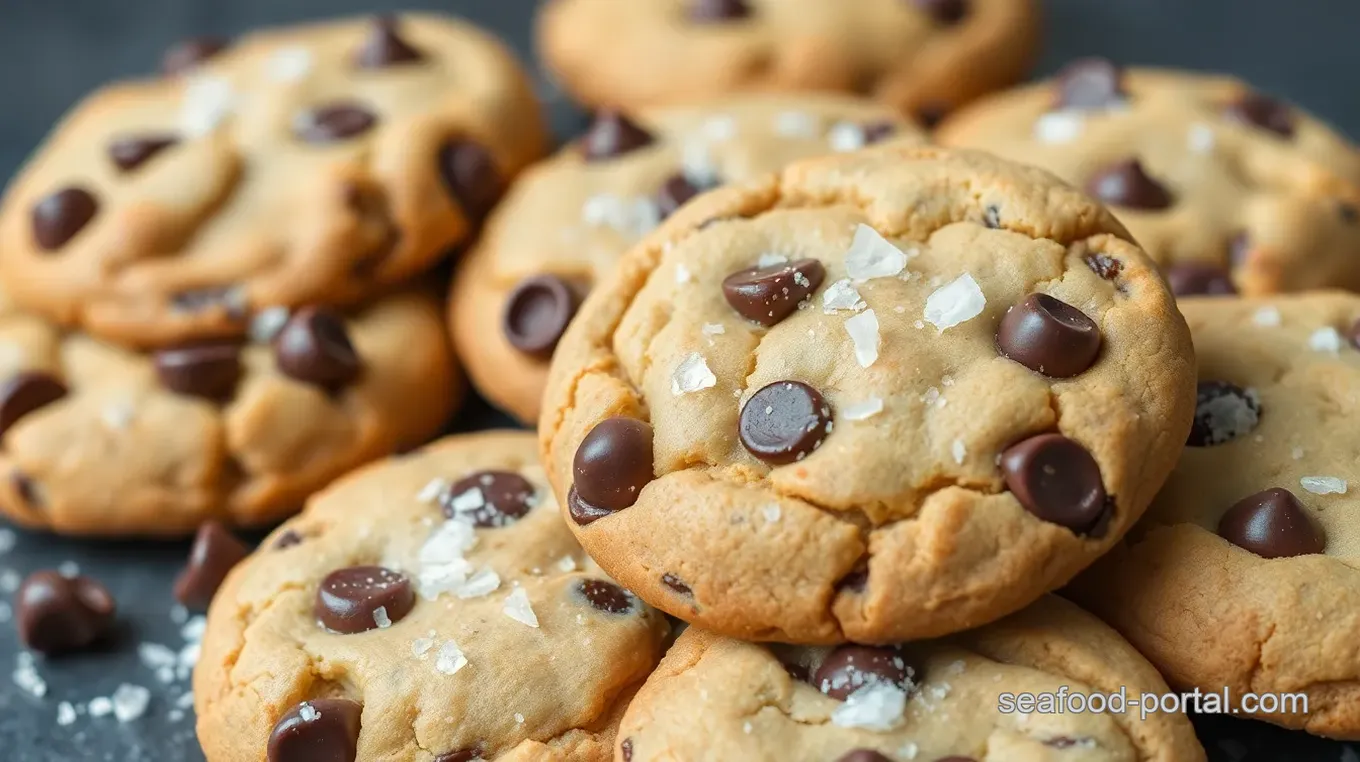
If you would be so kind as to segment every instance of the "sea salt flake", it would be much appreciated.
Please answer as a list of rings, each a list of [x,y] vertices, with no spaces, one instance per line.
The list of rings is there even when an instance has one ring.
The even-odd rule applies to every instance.
[[[1334,355],[1339,353],[1344,344],[1343,338],[1337,329],[1333,327],[1323,327],[1312,333],[1309,339],[1309,346],[1313,351],[1330,353]]]
[[[684,142],[681,151],[681,172],[685,179],[696,187],[706,187],[718,184],[718,170],[708,143],[702,140],[690,139]]]
[[[788,263],[788,257],[777,253],[767,253],[760,254],[757,260],[757,267],[762,269]]]
[[[202,615],[195,615],[186,622],[181,628],[180,634],[184,640],[195,642],[200,641],[206,629],[206,617]]]
[[[1294,446],[1291,450],[1291,456],[1293,460],[1300,460],[1304,457],[1305,453],[1304,448],[1298,446]]]
[[[445,593],[459,591],[467,582],[473,566],[462,556],[477,543],[476,534],[472,524],[463,518],[456,516],[441,524],[427,539],[418,554],[417,588],[422,597],[432,600]]]
[[[883,401],[880,397],[872,396],[862,401],[849,404],[841,408],[841,415],[844,419],[852,421],[861,421],[873,417],[882,411],[884,407]]]
[[[1212,127],[1203,123],[1196,123],[1189,128],[1187,144],[1191,151],[1198,154],[1207,154],[1214,150],[1216,143],[1216,136]]]
[[[852,152],[864,148],[867,143],[867,136],[863,126],[850,122],[839,122],[831,127],[827,135],[829,145],[834,152]]]
[[[164,645],[151,642],[143,642],[138,645],[138,655],[143,666],[153,670],[160,670],[168,667],[172,669],[177,665],[177,652]]]
[[[385,606],[380,606],[375,608],[372,615],[376,625],[380,630],[392,627],[392,621],[389,616]]]
[[[751,722],[745,721],[743,725],[743,730],[744,734],[750,735],[753,731],[753,727]]]
[[[500,588],[501,580],[499,575],[488,567],[483,567],[471,576],[466,581],[456,592],[456,596],[460,599],[471,599],[486,596]]]
[[[471,513],[486,507],[486,500],[481,488],[474,486],[451,498],[448,504],[455,514]]]
[[[33,696],[41,698],[47,694],[47,684],[38,672],[33,655],[25,651],[20,651],[16,656],[16,666],[12,674],[12,679],[16,686]]]
[[[583,206],[582,219],[588,225],[594,227],[608,227],[625,236],[637,238],[645,235],[658,225],[661,219],[660,211],[655,201],[649,198],[641,197],[626,199],[615,194],[603,193],[588,198]]]
[[[919,748],[917,744],[907,740],[899,750],[899,754],[909,760],[914,760],[917,756],[919,752]]]
[[[91,717],[98,718],[105,716],[113,712],[113,702],[109,697],[101,697],[92,698],[88,704],[88,712]]]
[[[298,46],[291,46],[276,50],[268,59],[266,65],[266,73],[269,78],[278,82],[291,82],[298,81],[306,77],[313,67],[313,58],[311,52],[305,48]]]
[[[455,641],[451,639],[441,645],[437,653],[435,666],[437,671],[446,675],[454,675],[468,664],[466,657]]]
[[[570,573],[576,570],[578,566],[573,556],[568,555],[563,557],[556,562],[555,567],[561,572],[566,573]]]
[[[891,731],[901,724],[906,705],[907,693],[892,683],[872,682],[849,694],[844,702],[832,714],[832,723],[840,727],[859,728],[882,732]]]
[[[860,283],[871,279],[897,276],[905,269],[908,256],[870,226],[861,223],[856,229],[851,245],[846,254],[845,264],[847,273],[852,280]]]
[[[67,560],[60,563],[57,568],[60,574],[68,579],[77,577],[80,573],[80,567],[75,561]]]
[[[675,267],[675,279],[676,283],[681,285],[689,283],[692,279],[692,275],[689,269],[682,263],[678,263]]]
[[[12,621],[13,616],[13,611],[11,605],[5,601],[0,601],[0,623]]]
[[[854,346],[855,357],[861,367],[868,368],[878,360],[881,338],[879,326],[874,310],[870,309],[849,318],[845,321],[845,328],[851,339]]]
[[[135,414],[135,410],[130,402],[121,401],[107,405],[102,409],[100,414],[102,422],[109,428],[115,430],[125,430],[130,424]]]
[[[189,78],[185,85],[179,119],[181,131],[189,137],[201,137],[214,131],[235,107],[236,96],[229,81],[222,78],[208,75],[197,75]]]
[[[704,357],[698,353],[691,353],[676,367],[672,377],[672,392],[674,396],[680,396],[716,386],[716,377],[709,368]]]
[[[0,528],[0,555],[10,552],[15,546],[17,542],[17,536],[15,532],[6,528]]]
[[[726,115],[718,115],[707,118],[700,128],[700,133],[705,139],[715,142],[721,142],[730,140],[736,137],[738,133],[738,124],[734,117]]]
[[[967,454],[966,446],[962,440],[958,439],[955,439],[952,444],[951,451],[956,464],[962,464],[966,458]]]
[[[1254,312],[1252,319],[1254,324],[1263,327],[1278,327],[1282,321],[1281,314],[1277,308],[1272,306],[1268,306],[1260,308]]]
[[[523,713],[516,712],[513,716],[517,724],[523,724],[525,720]]]
[[[299,708],[299,718],[304,722],[313,722],[320,718],[321,714],[314,706],[307,702],[303,702]]]
[[[986,303],[984,294],[970,273],[964,273],[952,282],[937,289],[928,297],[925,307],[924,318],[941,332],[980,315]]]
[[[425,485],[417,495],[417,500],[422,503],[429,504],[435,503],[448,489],[450,485],[448,481],[442,478],[437,477],[432,479]]]
[[[525,589],[518,586],[505,600],[502,611],[508,617],[525,625],[536,628],[539,626],[537,617],[533,610]]]
[[[701,331],[704,335],[709,337],[717,335],[721,335],[725,334],[725,325],[718,323],[707,323],[702,326]]]
[[[776,115],[774,126],[776,133],[784,137],[799,138],[813,138],[817,137],[819,126],[816,118],[807,112],[793,111],[785,111]]]
[[[415,639],[412,643],[412,655],[418,659],[424,660],[435,645],[435,641],[433,637],[421,637]]]
[[[287,322],[291,314],[287,307],[273,306],[264,309],[255,314],[251,321],[249,329],[249,335],[252,341],[257,344],[267,344],[271,342]]]
[[[834,314],[839,310],[857,311],[864,310],[867,306],[849,279],[843,279],[833,283],[827,287],[823,294],[823,310],[825,314]]]
[[[1073,142],[1080,137],[1084,130],[1084,118],[1081,112],[1073,110],[1062,110],[1045,113],[1034,123],[1034,136],[1039,142],[1049,144],[1061,144]]]
[[[1300,479],[1301,486],[1308,492],[1319,495],[1338,494],[1346,494],[1348,487],[1347,481],[1340,478],[1328,476],[1305,476]]]
[[[762,513],[767,523],[774,523],[780,520],[782,513],[781,507],[777,504],[767,504],[761,508]]]
[[[111,702],[114,715],[120,723],[130,722],[143,716],[150,700],[151,695],[149,689],[143,686],[122,683],[115,691],[111,697]]]
[[[76,719],[76,711],[73,705],[67,701],[63,701],[58,704],[56,721],[59,726],[68,726],[74,723]]]
[[[15,593],[22,583],[22,577],[18,572],[12,569],[4,569],[0,571],[0,592],[11,593]]]

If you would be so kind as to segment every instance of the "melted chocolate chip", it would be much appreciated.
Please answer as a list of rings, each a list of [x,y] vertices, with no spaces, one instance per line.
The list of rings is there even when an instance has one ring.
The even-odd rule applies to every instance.
[[[504,180],[491,153],[484,146],[469,140],[450,140],[441,146],[438,158],[440,175],[445,188],[472,221],[479,222],[492,210],[504,191]]]
[[[613,110],[601,110],[595,114],[591,124],[581,141],[583,153],[587,161],[594,162],[615,158],[645,147],[652,144],[656,139],[649,132],[620,112]]]
[[[656,203],[662,219],[668,218],[687,202],[705,189],[690,181],[683,173],[676,173],[663,182],[656,194]]]
[[[67,393],[67,387],[53,376],[37,371],[26,371],[19,373],[0,385],[0,436],[4,435],[15,423],[25,416],[64,397]]]
[[[614,614],[624,614],[631,613],[635,606],[635,600],[632,594],[615,584],[606,580],[587,579],[579,583],[578,588],[579,594],[593,607],[603,612]]]
[[[747,450],[758,459],[774,465],[788,464],[802,459],[819,447],[829,433],[832,420],[832,409],[819,392],[807,385],[796,381],[780,381],[768,385],[757,391],[742,408],[739,424],[739,438]]]
[[[99,206],[97,200],[89,191],[79,187],[66,187],[40,199],[31,209],[31,226],[34,240],[41,249],[51,252],[61,248],[78,234],[96,216]]]
[[[179,139],[173,135],[140,135],[117,138],[109,143],[108,152],[110,159],[120,171],[129,172],[139,167],[154,156],[178,143]]]
[[[661,578],[661,582],[667,587],[678,594],[685,596],[692,596],[692,589],[679,577],[670,573],[664,573]]]
[[[870,749],[855,749],[838,758],[835,762],[893,762],[892,759],[877,751]]]
[[[1293,138],[1295,131],[1295,120],[1292,108],[1287,104],[1260,93],[1248,92],[1225,108],[1224,115],[1229,119],[1260,128],[1286,138]]]
[[[163,73],[168,76],[173,76],[186,73],[196,68],[201,63],[213,57],[229,46],[230,42],[223,38],[212,36],[199,36],[180,41],[167,50],[162,57],[161,68]]]
[[[209,521],[199,527],[185,567],[177,578],[174,585],[174,596],[181,603],[190,608],[206,609],[215,593],[231,569],[249,554],[249,548],[238,540],[217,521]]]
[[[892,685],[909,692],[915,671],[897,649],[865,646],[852,644],[839,647],[827,655],[814,674],[812,682],[814,687],[832,698],[843,700],[860,688],[874,684]]]
[[[417,62],[423,59],[421,53],[402,38],[398,28],[398,19],[392,16],[380,16],[373,20],[368,36],[363,45],[354,55],[354,65],[362,69],[378,69],[405,63]]]
[[[1113,164],[1097,172],[1089,181],[1087,187],[1088,192],[1099,200],[1112,205],[1141,210],[1161,210],[1171,207],[1174,201],[1170,192],[1161,184],[1148,175],[1138,160],[1130,159]]]
[[[270,735],[267,748],[267,762],[356,762],[357,742],[361,727],[362,705],[349,699],[331,698],[305,701],[293,707],[278,720]]]
[[[1113,281],[1122,273],[1124,263],[1105,254],[1093,253],[1086,256],[1085,261],[1089,268],[1104,280]]]
[[[233,394],[242,374],[239,345],[227,342],[197,344],[161,350],[154,355],[154,365],[161,384],[172,391],[182,394],[218,401],[229,399]]]
[[[519,283],[508,296],[501,320],[502,332],[508,342],[520,352],[544,360],[550,357],[579,307],[580,300],[571,284],[561,277],[548,274],[530,276]]]
[[[533,507],[536,496],[536,488],[518,473],[490,470],[474,473],[454,483],[440,499],[445,515],[451,517],[458,515],[470,518],[476,526],[485,528],[507,526],[526,515]]]
[[[649,424],[630,417],[611,417],[597,424],[582,441],[575,454],[573,463],[574,491],[577,499],[589,507],[608,512],[624,510],[635,503],[642,489],[653,480],[653,431]]]
[[[1102,335],[1095,322],[1076,308],[1049,295],[1036,293],[1028,296],[1024,302],[1011,308],[1003,318],[996,335],[996,345],[1003,355],[1037,372],[1053,378],[1070,378],[1087,370],[1096,361],[1102,342]]]
[[[730,21],[748,18],[752,15],[753,11],[747,0],[689,0],[688,16],[692,21],[701,22],[713,22]]]
[[[1058,434],[1043,434],[1021,441],[1003,452],[1001,465],[1006,486],[1025,509],[1042,520],[1063,526],[1078,534],[1088,534],[1099,522],[1110,508],[1098,464],[1087,450],[1075,441]]]
[[[415,605],[415,594],[409,579],[402,573],[379,566],[358,566],[339,569],[328,574],[318,587],[314,609],[318,621],[328,630],[339,633],[354,634],[394,624],[406,616]]]
[[[352,102],[338,102],[321,106],[301,114],[294,127],[294,133],[297,138],[307,143],[320,144],[333,143],[351,138],[370,130],[378,121],[374,113],[363,106]]]
[[[1233,295],[1237,293],[1229,272],[1219,266],[1207,263],[1191,262],[1173,264],[1166,272],[1166,280],[1173,294],[1179,297],[1186,296],[1224,296]]]
[[[948,26],[954,25],[961,21],[968,15],[969,9],[968,0],[912,0],[913,4],[929,15],[938,24]]]
[[[1250,433],[1258,424],[1262,409],[1257,396],[1232,383],[1221,381],[1202,381],[1198,383],[1195,415],[1186,446],[1203,447],[1219,445]]]
[[[795,312],[800,304],[819,288],[825,277],[825,267],[816,259],[802,259],[794,262],[737,271],[724,279],[722,286],[725,299],[736,312],[749,320],[767,327],[777,324]]]
[[[277,367],[285,374],[295,379],[334,391],[347,386],[359,377],[362,369],[360,360],[349,338],[343,319],[328,309],[316,307],[305,307],[292,316],[274,339],[274,353]]]
[[[1226,540],[1263,558],[1278,558],[1323,553],[1326,546],[1322,532],[1314,523],[1307,510],[1294,494],[1284,488],[1272,488],[1245,498],[1231,507],[1218,523],[1218,534]]]
[[[51,656],[88,648],[109,631],[113,621],[116,605],[108,590],[94,579],[82,576],[68,578],[55,571],[38,571],[28,576],[17,591],[15,599],[16,617],[20,639],[31,649]]]
[[[1058,92],[1056,107],[1061,108],[1085,110],[1103,109],[1121,105],[1127,96],[1123,88],[1121,68],[1109,60],[1098,58],[1088,58],[1071,62],[1059,72],[1056,79]]]

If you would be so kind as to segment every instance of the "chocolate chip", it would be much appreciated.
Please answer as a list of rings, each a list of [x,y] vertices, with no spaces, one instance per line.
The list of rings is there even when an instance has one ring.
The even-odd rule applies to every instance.
[[[915,671],[906,661],[900,651],[894,649],[851,644],[838,647],[827,655],[814,674],[812,684],[823,693],[835,699],[844,700],[857,690],[868,685],[879,684],[892,685],[909,692]]]
[[[37,371],[24,371],[12,377],[0,386],[0,436],[4,435],[15,423],[28,414],[60,399],[67,394],[67,388],[53,376]]]
[[[676,173],[668,178],[661,186],[656,193],[656,201],[659,212],[663,219],[667,218],[673,214],[682,206],[705,189],[693,183],[683,173]]]
[[[1024,302],[1011,308],[1003,318],[996,335],[996,344],[1002,355],[1050,378],[1069,378],[1084,372],[1095,362],[1102,343],[1102,334],[1094,321],[1075,307],[1046,294],[1035,293],[1028,296]]]
[[[305,538],[293,529],[288,529],[283,532],[274,542],[272,546],[273,550],[281,550],[301,544]]]
[[[692,596],[692,589],[679,577],[670,573],[664,573],[661,578],[661,582],[667,587],[678,594],[685,596]]]
[[[729,305],[743,317],[767,327],[777,324],[795,312],[800,304],[819,288],[825,277],[825,267],[816,259],[802,259],[791,263],[740,270],[726,277],[722,284],[723,294]]]
[[[1113,164],[1097,172],[1088,182],[1087,189],[1094,197],[1108,204],[1134,209],[1151,210],[1163,210],[1173,205],[1173,198],[1169,191],[1146,173],[1138,160],[1130,159]]]
[[[1338,212],[1344,223],[1353,225],[1360,221],[1360,210],[1354,205],[1343,202],[1338,205]]]
[[[1166,272],[1166,280],[1172,292],[1177,296],[1225,296],[1237,294],[1230,273],[1219,266],[1207,263],[1191,262],[1173,264]]]
[[[1360,349],[1360,319],[1357,319],[1351,326],[1348,332],[1348,337],[1351,344],[1355,349]]]
[[[1057,75],[1058,96],[1056,106],[1060,108],[1087,110],[1102,109],[1121,105],[1127,96],[1123,88],[1121,67],[1108,60],[1100,58],[1088,58],[1074,61],[1066,66]]]
[[[161,350],[154,354],[154,365],[161,384],[177,393],[219,401],[231,398],[242,375],[239,345],[228,342],[214,342],[197,344]]]
[[[855,749],[838,758],[835,762],[893,762],[892,759],[877,751],[870,749]]]
[[[454,483],[440,499],[446,517],[458,515],[470,518],[477,527],[504,527],[523,517],[532,509],[536,495],[536,488],[520,475],[512,472],[488,470],[472,474]]]
[[[893,122],[884,120],[867,123],[861,126],[864,145],[872,145],[883,141],[897,134],[898,130],[898,125]]]
[[[87,648],[108,632],[113,621],[116,605],[108,590],[94,579],[82,576],[68,578],[55,571],[39,571],[27,576],[15,596],[19,637],[31,649],[49,655],[60,654]]]
[[[614,511],[607,510],[584,502],[580,497],[574,484],[569,490],[567,499],[568,507],[568,513],[578,526],[587,526],[602,518],[612,515]]]
[[[1187,446],[1200,447],[1219,445],[1250,433],[1258,424],[1262,409],[1257,395],[1229,382],[1219,381],[1202,381],[1198,383],[1196,407],[1192,427],[1187,440]]]
[[[277,366],[285,374],[295,379],[333,390],[345,387],[358,377],[362,369],[360,360],[348,336],[343,319],[328,309],[317,307],[306,307],[294,314],[279,332],[274,341],[274,353]]]
[[[611,417],[597,424],[585,437],[575,453],[573,465],[574,489],[579,500],[591,507],[611,513],[625,509],[635,504],[641,490],[654,479],[653,466],[653,430],[648,423],[629,417]]]
[[[914,112],[914,116],[917,123],[928,130],[934,129],[947,117],[951,108],[948,104],[936,102],[919,105]]]
[[[267,762],[354,762],[357,755],[357,743],[361,727],[362,705],[350,699],[331,698],[305,701],[293,707],[278,720],[270,735],[267,748]]]
[[[203,62],[211,58],[227,48],[230,42],[223,38],[212,36],[199,36],[180,41],[167,50],[162,57],[161,68],[163,73],[169,77],[189,72]]]
[[[594,579],[586,579],[579,583],[578,588],[579,592],[592,607],[604,612],[614,614],[624,614],[629,613],[634,609],[635,600],[632,594],[612,582]]]
[[[97,214],[99,204],[90,192],[80,187],[67,187],[43,197],[31,209],[31,221],[34,240],[45,251],[54,251],[62,247],[78,234]]]
[[[490,212],[502,195],[504,188],[504,180],[493,157],[485,147],[473,141],[464,139],[451,139],[441,146],[438,158],[440,175],[445,188],[470,219],[479,222]]]
[[[1085,261],[1089,268],[1104,280],[1113,281],[1122,272],[1123,266],[1122,262],[1105,254],[1093,253],[1085,256]]]
[[[304,112],[299,116],[294,126],[294,135],[307,143],[323,144],[346,140],[369,130],[377,123],[377,117],[371,111],[359,104],[347,101],[329,104]]]
[[[373,19],[368,36],[363,45],[354,55],[354,65],[362,69],[377,69],[404,63],[420,61],[423,57],[420,52],[404,40],[399,34],[397,18],[390,16],[381,16]]]
[[[1063,526],[1079,534],[1085,534],[1095,527],[1109,508],[1099,466],[1089,452],[1077,442],[1058,434],[1044,434],[1030,438],[1012,446],[1003,452],[1001,465],[1007,487],[1025,509],[1042,520]]]
[[[237,539],[218,522],[210,520],[199,527],[189,554],[187,564],[174,583],[174,596],[181,603],[190,608],[206,609],[216,591],[232,568],[249,554],[249,548]]]
[[[549,274],[530,276],[518,283],[508,297],[502,315],[502,332],[509,343],[522,353],[545,360],[550,357],[579,307],[580,300],[572,286],[563,278]]]
[[[484,758],[485,748],[481,744],[468,748],[462,749],[442,754],[435,758],[434,762],[476,762]]]
[[[615,158],[652,144],[655,139],[649,132],[620,112],[613,110],[602,110],[596,113],[582,141],[582,147],[586,161],[593,162]]]
[[[998,207],[989,205],[984,212],[984,225],[989,229],[1001,229],[1000,215],[1000,211]]]
[[[727,21],[747,18],[752,15],[752,9],[746,0],[690,0],[688,11],[688,16],[691,20],[701,22]]]
[[[140,135],[117,138],[109,143],[108,153],[111,160],[122,172],[128,172],[140,166],[155,155],[179,142],[178,138],[172,135]]]
[[[1220,536],[1232,543],[1264,558],[1279,558],[1322,553],[1325,548],[1325,541],[1321,531],[1313,522],[1306,509],[1293,493],[1284,488],[1271,488],[1243,499],[1231,507],[1219,522],[1217,531]]]
[[[1224,115],[1231,120],[1261,128],[1286,138],[1293,138],[1295,131],[1295,122],[1293,110],[1288,104],[1259,93],[1247,92],[1225,108]]]
[[[829,434],[832,420],[832,409],[819,392],[807,385],[796,381],[780,381],[768,385],[757,391],[742,408],[739,424],[739,437],[746,449],[755,457],[767,463],[781,465],[800,460],[813,452]]]
[[[410,612],[415,602],[415,594],[408,577],[400,572],[377,566],[355,566],[336,570],[327,575],[318,587],[314,609],[316,617],[323,626],[333,632],[351,634],[363,632],[398,622]]]
[[[961,21],[969,14],[969,4],[967,0],[912,0],[914,5],[929,15],[936,22],[942,25],[954,25]]]

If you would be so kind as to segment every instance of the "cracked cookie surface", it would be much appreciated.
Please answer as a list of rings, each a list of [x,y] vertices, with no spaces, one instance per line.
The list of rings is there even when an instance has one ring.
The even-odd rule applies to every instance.
[[[1256,715],[1271,722],[1334,737],[1360,739],[1360,658],[1354,647],[1360,631],[1360,528],[1357,524],[1360,438],[1349,424],[1360,412],[1360,298],[1335,292],[1303,296],[1224,301],[1201,298],[1181,301],[1198,353],[1200,389],[1197,419],[1184,454],[1143,520],[1121,544],[1073,583],[1072,594],[1126,635],[1178,687],[1263,693],[1307,693],[1308,713],[1284,711]]]
[[[728,97],[688,106],[646,110],[630,118],[611,113],[596,119],[584,138],[524,175],[490,219],[479,243],[462,261],[450,295],[450,329],[472,381],[489,400],[523,421],[536,422],[551,352],[584,293],[611,274],[623,253],[689,198],[718,183],[743,181],[778,169],[793,160],[859,148],[886,139],[924,141],[924,135],[885,106],[852,96],[826,95]]]
[[[288,761],[298,745],[340,750],[331,758],[420,762],[460,760],[609,760],[617,723],[628,698],[658,661],[667,627],[663,617],[605,578],[566,531],[536,458],[533,435],[517,432],[486,432],[444,439],[426,448],[361,470],[313,498],[305,512],[276,531],[253,556],[234,569],[212,604],[194,683],[199,736],[209,762]]]
[[[1241,81],[1226,77],[1150,69],[1122,70],[1099,59],[1075,62],[1055,80],[982,99],[943,124],[936,137],[944,145],[977,148],[1043,168],[1095,195],[1113,211],[1163,269],[1177,294],[1261,294],[1332,287],[1360,290],[1360,152],[1340,135],[1300,109],[1257,92]]]
[[[975,153],[911,147],[886,147],[791,165],[781,174],[697,198],[625,257],[615,278],[589,296],[554,357],[539,430],[546,467],[576,535],[606,571],[654,605],[698,626],[745,639],[815,643],[900,641],[947,634],[995,620],[1059,586],[1105,551],[1142,514],[1179,454],[1194,408],[1193,354],[1187,329],[1155,267],[1104,209],[1045,173]]]
[[[15,301],[62,324],[128,345],[162,346],[194,338],[242,335],[252,314],[274,306],[359,303],[420,272],[469,236],[510,178],[545,149],[545,134],[526,74],[499,42],[470,26],[437,16],[412,14],[394,19],[357,19],[255,32],[171,77],[111,85],[95,93],[68,115],[13,183],[0,210],[0,263]]]
[[[1007,713],[1000,710],[1003,694],[1018,695],[1118,693],[1122,689],[1133,702],[1144,693],[1162,695],[1168,689],[1154,669],[1111,629],[1068,602],[1047,595],[1023,611],[985,627],[945,639],[888,648],[845,647],[830,649],[744,643],[692,628],[683,633],[630,705],[619,728],[616,759],[644,762],[656,760],[727,759],[792,762],[891,762],[899,759],[932,762],[1022,762],[1057,759],[1090,762],[1191,762],[1206,758],[1185,715],[1154,713],[1141,722],[1137,713]]]

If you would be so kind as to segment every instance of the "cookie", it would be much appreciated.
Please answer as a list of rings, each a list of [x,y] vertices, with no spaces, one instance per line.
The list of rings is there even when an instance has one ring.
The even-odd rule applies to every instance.
[[[294,513],[309,495],[352,467],[426,440],[441,429],[461,396],[461,385],[435,298],[424,292],[393,295],[348,315],[317,307],[265,312],[256,319],[252,342],[208,341],[141,354],[79,333],[65,333],[45,320],[0,304],[0,513],[21,525],[77,535],[175,536],[192,534],[201,522],[214,519],[237,526],[265,525]]]
[[[885,107],[856,97],[833,95],[726,97],[696,105],[643,111],[633,119],[613,111],[598,115],[583,138],[527,173],[488,222],[484,237],[462,262],[450,298],[451,332],[472,380],[485,397],[524,422],[537,420],[550,354],[586,291],[611,274],[621,254],[692,196],[720,182],[740,182],[774,171],[791,161],[892,139],[925,141],[920,132]]]
[[[527,432],[485,432],[451,438],[355,473],[313,498],[305,512],[274,533],[251,558],[233,570],[211,606],[193,686],[199,734],[208,762],[383,759],[416,762],[464,762],[474,759],[610,760],[616,726],[628,699],[657,663],[668,626],[663,616],[605,577],[581,550],[563,524]]]
[[[470,26],[435,16],[413,14],[399,18],[358,19],[252,33],[207,59],[203,45],[171,57],[172,77],[111,85],[95,93],[70,114],[16,179],[0,208],[0,264],[14,300],[52,320],[128,346],[161,347],[193,339],[243,336],[252,316],[273,306],[350,305],[366,300],[423,270],[469,236],[511,177],[543,151],[546,136],[526,74],[500,43]]]
[[[652,604],[698,626],[751,641],[888,643],[943,635],[1001,618],[1061,585],[1110,547],[1143,512],[1178,456],[1194,410],[1193,354],[1188,331],[1155,267],[1104,208],[1047,174],[978,153],[888,146],[793,164],[779,175],[697,198],[624,258],[618,276],[592,294],[566,334],[552,364],[539,431],[547,469],[577,537],[607,572]]]
[[[1199,355],[1199,401],[1185,453],[1145,517],[1125,542],[1075,582],[1071,593],[1127,636],[1176,686],[1220,692],[1226,685],[1239,700],[1245,692],[1307,694],[1307,712],[1286,707],[1257,714],[1260,719],[1333,737],[1360,739],[1360,656],[1355,647],[1360,630],[1360,500],[1358,496],[1360,435],[1347,422],[1360,415],[1360,296],[1320,293],[1306,296],[1232,300],[1192,299],[1181,302]]]
[[[831,3],[820,0],[554,0],[541,7],[537,33],[540,57],[565,89],[584,104],[633,108],[688,100],[727,92],[756,90],[791,91],[824,90],[871,93],[899,110],[928,122],[973,98],[1023,79],[1035,55],[1041,23],[1039,4],[1031,0],[879,0]]]
[[[1154,669],[1111,629],[1068,602],[1047,595],[1025,610],[993,624],[943,640],[887,647],[848,645],[831,648],[756,645],[725,638],[694,628],[687,629],[631,703],[621,723],[616,758],[636,762],[665,759],[779,759],[794,762],[891,762],[896,759],[934,762],[1000,759],[1016,761],[1061,759],[1192,762],[1206,757],[1183,713],[1152,714],[1142,721],[1136,703],[1142,694],[1163,695],[1168,689]],[[1127,712],[1020,713],[1001,709],[1004,701],[1018,702],[1020,695],[1065,694],[1084,700],[1094,694],[1120,693],[1136,704]]]
[[[1234,78],[1140,68],[1124,71],[1107,61],[1092,59],[1073,63],[1053,81],[982,99],[942,125],[936,137],[945,145],[978,148],[1047,169],[1102,200],[1113,211],[1164,270],[1175,292],[1181,295],[1260,294],[1331,287],[1360,288],[1360,154],[1353,145],[1302,110],[1258,92]]]

